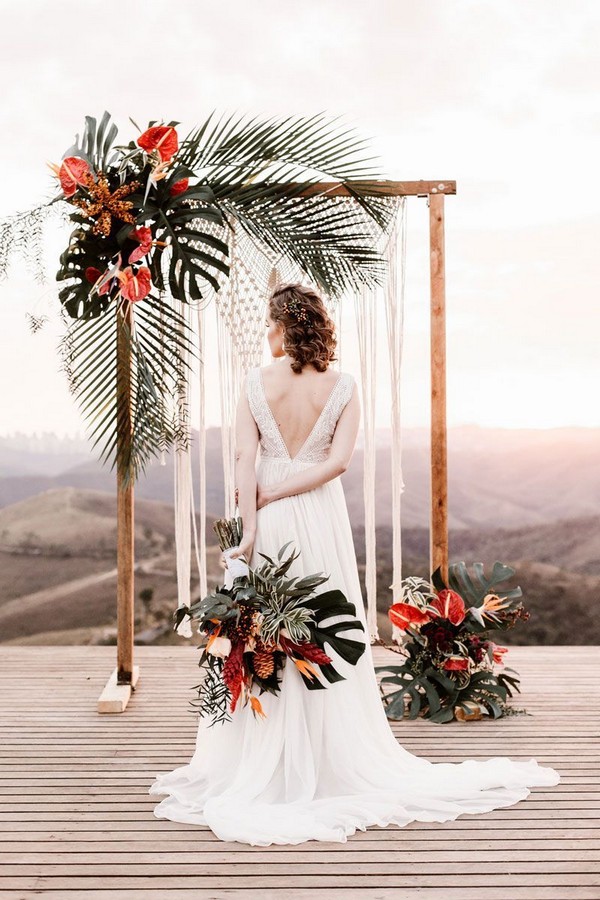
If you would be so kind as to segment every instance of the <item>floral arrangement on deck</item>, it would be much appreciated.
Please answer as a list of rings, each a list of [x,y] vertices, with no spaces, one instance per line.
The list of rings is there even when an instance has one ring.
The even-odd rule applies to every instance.
[[[402,633],[399,649],[395,651],[406,658],[402,664],[377,667],[376,672],[383,673],[380,685],[387,715],[390,719],[415,718],[420,715],[438,723],[460,720],[480,719],[484,714],[497,718],[514,713],[505,703],[513,688],[519,691],[519,680],[514,670],[504,666],[503,659],[508,649],[495,643],[489,636],[491,630],[507,631],[520,619],[528,620],[529,614],[522,605],[520,587],[503,592],[495,587],[514,574],[515,570],[499,562],[495,562],[490,580],[484,577],[482,563],[473,564],[474,575],[470,576],[464,561],[449,566],[449,585],[444,584],[439,567],[432,576],[431,582],[413,577],[403,580],[401,600],[390,607],[388,614],[392,622]],[[500,672],[494,672],[494,664],[504,667]]]
[[[229,561],[237,563],[237,573],[230,581],[188,608],[183,606],[175,611],[175,630],[188,618],[198,622],[198,631],[207,639],[198,665],[205,671],[203,681],[195,687],[199,694],[192,703],[201,716],[212,716],[212,724],[229,721],[238,704],[250,706],[254,716],[267,717],[254,690],[278,694],[281,683],[280,676],[285,664],[294,664],[308,690],[322,689],[345,678],[335,667],[325,648],[326,643],[347,663],[355,665],[365,650],[365,643],[345,636],[345,631],[364,630],[356,615],[356,607],[337,589],[315,594],[315,589],[330,577],[322,572],[302,577],[288,577],[287,573],[300,551],[284,556],[291,540],[280,549],[276,561],[260,552],[265,562],[252,569],[240,558]],[[240,545],[243,521],[238,517],[231,520],[219,519],[213,524],[223,552]],[[334,616],[336,621],[327,623]]]

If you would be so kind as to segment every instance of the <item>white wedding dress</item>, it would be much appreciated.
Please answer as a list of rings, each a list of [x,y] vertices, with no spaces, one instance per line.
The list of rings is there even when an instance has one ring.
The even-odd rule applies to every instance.
[[[258,550],[274,557],[290,539],[301,552],[288,571],[289,576],[323,572],[331,576],[318,590],[340,589],[354,605],[365,630],[346,633],[367,643],[356,667],[345,663],[328,647],[335,665],[347,678],[322,690],[307,690],[295,665],[285,664],[280,694],[263,693],[259,697],[267,718],[254,717],[249,705],[237,707],[230,722],[209,726],[209,720],[200,717],[195,751],[189,763],[157,776],[148,793],[169,795],[154,808],[155,817],[209,826],[219,839],[256,845],[295,844],[309,840],[345,842],[348,836],[369,826],[405,825],[411,821],[442,822],[511,805],[528,797],[530,786],[556,785],[561,778],[555,769],[539,765],[535,759],[513,760],[504,756],[458,763],[434,763],[409,753],[394,738],[384,711],[375,676],[347,506],[340,476],[317,488],[267,504],[257,511],[257,525],[251,567],[262,563]],[[260,457],[257,463],[257,481],[262,484],[281,481],[293,472],[325,459],[337,421],[353,391],[354,377],[342,372],[301,451],[291,458],[266,400],[260,368],[249,369],[246,385],[250,407],[260,432]]]

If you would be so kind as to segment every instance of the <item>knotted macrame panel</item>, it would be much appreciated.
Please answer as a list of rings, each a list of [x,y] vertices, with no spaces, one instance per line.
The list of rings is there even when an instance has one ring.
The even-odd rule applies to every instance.
[[[368,619],[371,641],[378,639],[377,606],[375,507],[376,459],[375,430],[377,333],[376,324],[378,308],[384,304],[390,376],[392,445],[391,450],[393,508],[393,581],[389,587],[399,593],[401,582],[401,494],[404,487],[401,463],[400,388],[404,295],[404,265],[406,246],[406,197],[386,197],[381,202],[389,205],[388,226],[384,231],[373,220],[356,210],[357,202],[351,198],[332,198],[329,214],[355,219],[362,238],[367,232],[385,263],[379,287],[362,286],[334,298],[320,290],[330,314],[338,326],[337,335],[340,341],[343,306],[353,301],[358,338],[364,438],[365,574]],[[219,292],[207,285],[205,301],[197,313],[198,341],[202,344],[207,310],[214,306],[216,320],[223,465],[225,491],[225,517],[235,516],[235,413],[244,376],[248,368],[262,364],[265,345],[265,320],[267,299],[274,286],[283,282],[315,283],[298,262],[264,245],[235,221],[233,228],[212,227],[215,233],[229,244],[230,275],[218,274]],[[202,597],[207,594],[205,513],[206,509],[206,441],[202,434],[198,449],[200,500],[200,539],[194,527],[194,540]],[[207,381],[204,353],[200,353],[199,370],[200,427],[203,432]],[[175,492],[192,491],[183,459],[179,459],[180,480]],[[190,505],[180,496],[175,502],[183,542],[191,538],[181,530],[182,514]],[[182,552],[181,578],[190,555]],[[385,599],[388,606],[394,599],[389,594]],[[338,367],[341,367],[341,355],[338,351]],[[211,373],[210,386],[215,384]]]

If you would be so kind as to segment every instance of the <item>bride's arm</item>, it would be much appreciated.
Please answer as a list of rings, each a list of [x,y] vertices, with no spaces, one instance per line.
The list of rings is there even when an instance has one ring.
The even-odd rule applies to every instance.
[[[246,391],[246,383],[244,379],[236,412],[236,426],[235,445],[236,449],[235,468],[235,481],[238,498],[237,504],[243,525],[243,539],[240,548],[241,552],[245,551],[247,560],[256,535],[257,486],[256,471],[256,460],[259,437],[258,428],[249,406]]]
[[[332,440],[329,456],[325,460],[297,472],[280,482],[260,488],[261,499],[266,503],[316,488],[346,471],[354,450],[360,421],[360,404],[356,384],[352,394],[338,420]]]

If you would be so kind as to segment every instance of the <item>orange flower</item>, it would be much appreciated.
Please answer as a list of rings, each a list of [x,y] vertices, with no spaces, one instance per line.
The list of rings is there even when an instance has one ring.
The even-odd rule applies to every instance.
[[[266,718],[266,715],[258,698],[254,696],[250,696],[250,703],[253,713],[260,715],[262,718]]]
[[[307,661],[303,659],[294,659],[295,664],[301,673],[311,680],[317,677],[317,673],[313,666]]]
[[[138,145],[148,152],[158,150],[160,157],[163,162],[168,162],[178,150],[178,138],[176,130],[171,126],[153,126],[146,130],[137,140]]]
[[[505,598],[501,599],[497,594],[490,593],[484,597],[481,609],[488,612],[495,612],[503,609],[509,606],[511,601]]]
[[[394,625],[404,632],[408,626],[412,624],[417,625],[422,625],[430,620],[430,616],[412,604],[404,603],[398,603],[391,605],[388,611],[388,616]]]
[[[188,189],[189,183],[189,178],[183,178],[172,184],[169,190],[170,196],[176,196],[184,192]]]
[[[493,661],[498,664],[503,664],[503,655],[507,652],[509,648],[502,646],[496,644],[492,642],[493,654]]]
[[[448,619],[452,624],[457,625],[461,623],[465,617],[466,611],[463,598],[456,592],[448,589],[439,592],[437,597],[430,604],[438,613],[442,617]]]
[[[76,191],[79,185],[83,183],[82,179],[90,170],[88,163],[84,160],[78,157],[66,157],[59,167],[53,164],[49,166],[59,180],[61,187],[66,198],[71,197]]]
[[[455,671],[453,670],[459,671],[468,669],[469,663],[468,659],[463,657],[457,656],[450,656],[444,664],[444,669]]]
[[[142,226],[133,230],[130,235],[131,239],[136,240],[140,242],[140,246],[134,249],[129,256],[128,261],[130,263],[134,263],[138,261],[144,256],[148,254],[152,246],[152,233],[150,228]]]
[[[121,283],[120,292],[124,298],[132,302],[136,302],[146,297],[149,293],[152,287],[150,270],[146,267],[141,267],[135,272],[131,266],[116,274]]]

